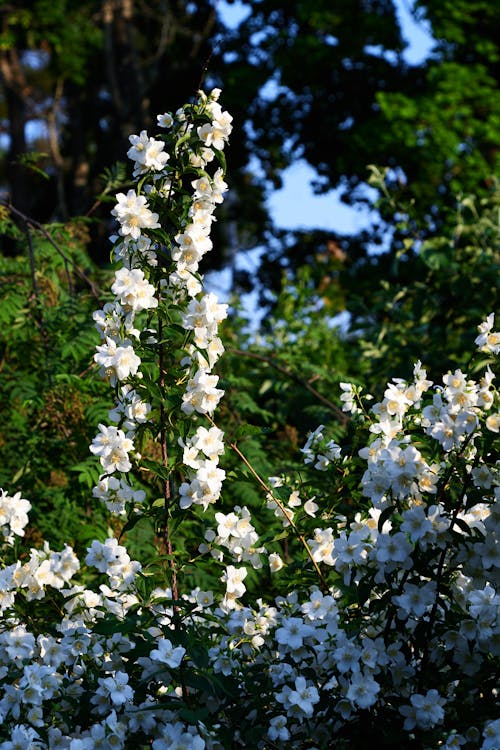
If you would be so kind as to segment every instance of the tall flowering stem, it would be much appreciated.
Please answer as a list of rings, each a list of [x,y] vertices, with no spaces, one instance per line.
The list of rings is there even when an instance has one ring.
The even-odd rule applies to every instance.
[[[114,512],[131,517],[147,511],[154,519],[170,562],[172,598],[178,598],[175,552],[171,541],[170,522],[173,513],[197,505],[205,509],[219,498],[224,474],[217,464],[223,449],[221,430],[199,426],[193,434],[194,425],[202,418],[212,414],[224,392],[217,387],[219,377],[211,372],[223,350],[216,328],[227,315],[227,305],[219,304],[214,294],[204,294],[199,268],[203,255],[212,248],[210,232],[215,210],[225,193],[223,149],[232,129],[230,115],[219,105],[217,88],[207,95],[200,91],[195,102],[178,110],[175,114],[165,113],[157,117],[162,134],[152,138],[146,131],[131,136],[128,157],[132,160],[135,188],[117,195],[112,214],[118,222],[118,232],[110,238],[113,243],[112,257],[119,265],[111,288],[116,297],[93,315],[102,339],[94,358],[103,376],[115,390],[116,406],[109,413],[110,425],[101,424],[90,449],[100,460],[103,472],[94,493]],[[154,500],[147,505],[145,492],[130,482],[131,471],[159,486],[164,507],[161,514]],[[171,416],[175,413],[176,435],[173,430]]]

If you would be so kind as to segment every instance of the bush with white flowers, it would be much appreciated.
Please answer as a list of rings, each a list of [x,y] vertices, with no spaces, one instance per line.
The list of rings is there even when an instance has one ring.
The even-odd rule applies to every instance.
[[[231,481],[219,464],[224,459],[224,435],[214,419],[223,391],[214,368],[224,349],[217,330],[228,309],[204,291],[198,263],[211,248],[210,229],[225,190],[223,149],[231,131],[231,117],[218,103],[218,89],[175,112],[157,117],[164,134],[152,138],[145,130],[129,139],[136,189],[117,194],[113,256],[118,265],[111,289],[115,297],[93,316],[102,340],[93,359],[113,390],[115,402],[90,447],[102,473],[93,492],[129,529],[146,517],[155,525],[160,555],[154,566],[135,561],[116,537],[91,542],[83,561],[68,547],[56,552],[46,543],[30,550],[23,539],[31,503],[1,491],[0,648],[0,749],[89,750],[93,749],[218,750],[225,748],[360,748],[375,741],[378,747],[453,748],[492,750],[500,748],[498,701],[500,665],[500,402],[494,373],[500,346],[493,315],[479,325],[474,378],[458,369],[431,384],[421,363],[416,363],[411,383],[397,379],[387,385],[383,400],[370,408],[361,388],[342,382],[338,399],[350,419],[342,446],[330,437],[327,424],[305,436],[301,476],[256,477],[263,495],[262,512],[255,519],[247,506],[221,504]],[[190,585],[187,564],[207,570],[213,585],[205,589]],[[178,549],[176,530],[184,523],[194,530],[191,548]],[[251,473],[252,464],[232,445]],[[266,595],[271,580],[277,596]]]

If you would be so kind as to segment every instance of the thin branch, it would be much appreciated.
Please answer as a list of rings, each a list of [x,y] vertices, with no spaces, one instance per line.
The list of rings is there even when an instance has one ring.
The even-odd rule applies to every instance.
[[[302,534],[282,503],[273,493],[271,489],[258,474],[248,460],[235,443],[230,443],[230,447],[234,450],[244,463],[261,486],[272,498],[292,527],[297,537],[305,549],[320,579],[321,587],[324,592],[328,592],[328,586],[320,569],[303,534]]]
[[[305,549],[313,565],[320,580],[322,590],[326,593],[328,591],[328,587],[320,568],[314,559],[310,548],[303,534],[302,534],[282,503],[273,493],[271,489],[260,476],[246,457],[241,451],[235,442],[231,442],[230,446],[248,468],[260,486],[265,490],[266,494],[270,495],[292,527],[297,537]],[[205,415],[214,428],[216,424],[209,414]]]
[[[274,360],[266,356],[245,350],[233,349],[229,349],[230,352],[239,356],[245,356],[268,364],[275,369],[280,372],[293,381],[304,387],[333,412],[342,425],[346,425],[350,418],[335,404],[316,390],[309,381],[305,380]]]
[[[79,267],[73,259],[65,254],[65,253],[44,226],[35,220],[27,216],[15,207],[9,202],[0,199],[0,205],[6,207],[9,211],[20,219],[24,224],[32,227],[40,232],[51,244],[66,263],[72,266],[75,273],[80,278],[88,285],[93,295],[99,300],[101,292],[99,288]]]

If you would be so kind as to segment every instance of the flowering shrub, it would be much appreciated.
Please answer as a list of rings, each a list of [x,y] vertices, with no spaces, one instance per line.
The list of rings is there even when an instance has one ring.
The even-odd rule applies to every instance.
[[[146,132],[130,137],[136,189],[117,194],[113,256],[119,265],[111,288],[115,298],[93,315],[102,339],[93,359],[114,392],[115,404],[89,447],[102,472],[92,493],[129,528],[147,519],[154,523],[161,555],[149,565],[133,560],[119,539],[93,540],[83,561],[68,547],[54,552],[47,543],[30,550],[23,541],[30,502],[2,491],[0,505],[2,539],[0,661],[0,750],[19,748],[196,750],[244,747],[362,748],[376,736],[378,747],[500,748],[500,722],[497,717],[500,640],[500,467],[499,463],[500,401],[493,370],[500,345],[493,314],[479,326],[477,380],[457,368],[434,386],[418,362],[410,382],[397,379],[388,384],[381,402],[370,407],[360,388],[343,382],[339,401],[350,420],[340,444],[322,424],[304,440],[302,472],[260,478],[234,440],[229,445],[261,488],[266,500],[257,518],[246,505],[227,508],[231,479],[218,464],[225,453],[224,433],[215,423],[215,410],[223,394],[215,368],[223,347],[217,331],[227,309],[203,289],[198,263],[211,246],[210,227],[225,190],[223,149],[231,130],[231,117],[220,107],[217,90],[174,113],[158,116],[165,134],[152,139]],[[177,531],[187,524],[189,543]]]

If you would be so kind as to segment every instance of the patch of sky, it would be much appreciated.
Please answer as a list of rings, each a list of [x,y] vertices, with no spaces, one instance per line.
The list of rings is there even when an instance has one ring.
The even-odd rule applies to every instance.
[[[366,45],[364,48],[364,52],[369,55],[385,59],[388,62],[392,65],[397,65],[399,57],[397,53],[392,50],[387,50],[381,45]]]
[[[27,122],[25,128],[25,134],[27,142],[30,146],[34,144],[38,139],[48,139],[48,129],[46,121],[42,119],[32,119]]]
[[[367,186],[362,197],[368,199],[365,203],[357,206],[349,206],[341,201],[342,188],[320,195],[315,194],[312,187],[316,173],[304,160],[299,159],[283,172],[283,187],[269,194],[268,205],[271,216],[276,225],[283,228],[298,229],[320,228],[333,230],[342,233],[352,233],[368,227],[376,219],[376,213],[369,205],[369,200],[377,194]],[[428,23],[416,17],[411,0],[395,0],[395,6],[403,37],[408,42],[402,58],[409,64],[418,65],[430,55],[433,45]],[[218,9],[224,24],[233,29],[249,17],[250,9],[242,2],[229,3],[219,0]],[[283,91],[275,79],[271,79],[262,87],[260,94],[264,99],[271,100]],[[347,130],[351,124],[347,121],[343,125]],[[332,36],[330,43],[334,44],[338,41]]]
[[[251,9],[245,3],[238,0],[231,3],[224,0],[218,0],[216,7],[218,12],[226,27],[231,29],[235,29],[251,15]]]
[[[340,187],[323,194],[315,194],[312,186],[317,176],[315,170],[304,160],[299,158],[282,173],[283,184],[281,188],[270,193],[267,203],[271,218],[277,227],[303,230],[319,228],[342,234],[354,234],[371,226],[379,217],[372,205],[377,193],[367,185],[361,190],[363,201],[352,206],[342,202],[341,195],[344,189]],[[404,0],[396,0],[396,8],[403,35],[408,44],[402,57],[408,64],[416,65],[424,61],[431,51],[433,42],[426,24],[413,18],[412,7]],[[232,269],[210,273],[207,277],[208,286],[225,300],[229,301],[234,271],[244,270],[254,276],[257,272],[261,256],[265,253],[265,248],[260,247],[250,251],[240,251],[236,255]],[[235,29],[249,17],[250,9],[242,2],[229,3],[220,1],[217,6],[223,22],[231,29]],[[258,293],[253,293],[244,297],[244,307],[255,326],[261,316],[257,306]],[[283,91],[276,79],[270,79],[261,89],[260,94],[264,99],[272,100]],[[345,327],[346,315],[340,315],[333,324]],[[332,36],[324,41],[333,46],[339,41]],[[383,248],[374,248],[372,252],[383,252]],[[347,130],[351,124],[347,121],[343,125]],[[372,54],[383,52],[377,48]],[[396,55],[387,51],[386,55]]]
[[[22,54],[21,58],[22,64],[29,68],[33,70],[37,70],[41,69],[47,65],[50,59],[50,55],[48,52],[41,50],[25,50]]]
[[[409,0],[396,0],[395,6],[403,37],[408,45],[403,53],[403,57],[406,62],[411,65],[418,65],[425,61],[431,53],[434,46],[434,41],[431,33],[430,24],[423,18],[419,18],[414,9],[414,3]]]
[[[274,221],[279,227],[294,229],[307,229],[318,228],[345,233],[354,233],[368,227],[376,217],[375,211],[366,205],[350,206],[341,201],[342,187],[321,195],[314,194],[311,185],[316,176],[315,170],[303,160],[298,160],[283,173],[283,187],[271,194],[268,200],[268,207]],[[376,192],[367,187],[363,197],[369,201],[375,197]]]

